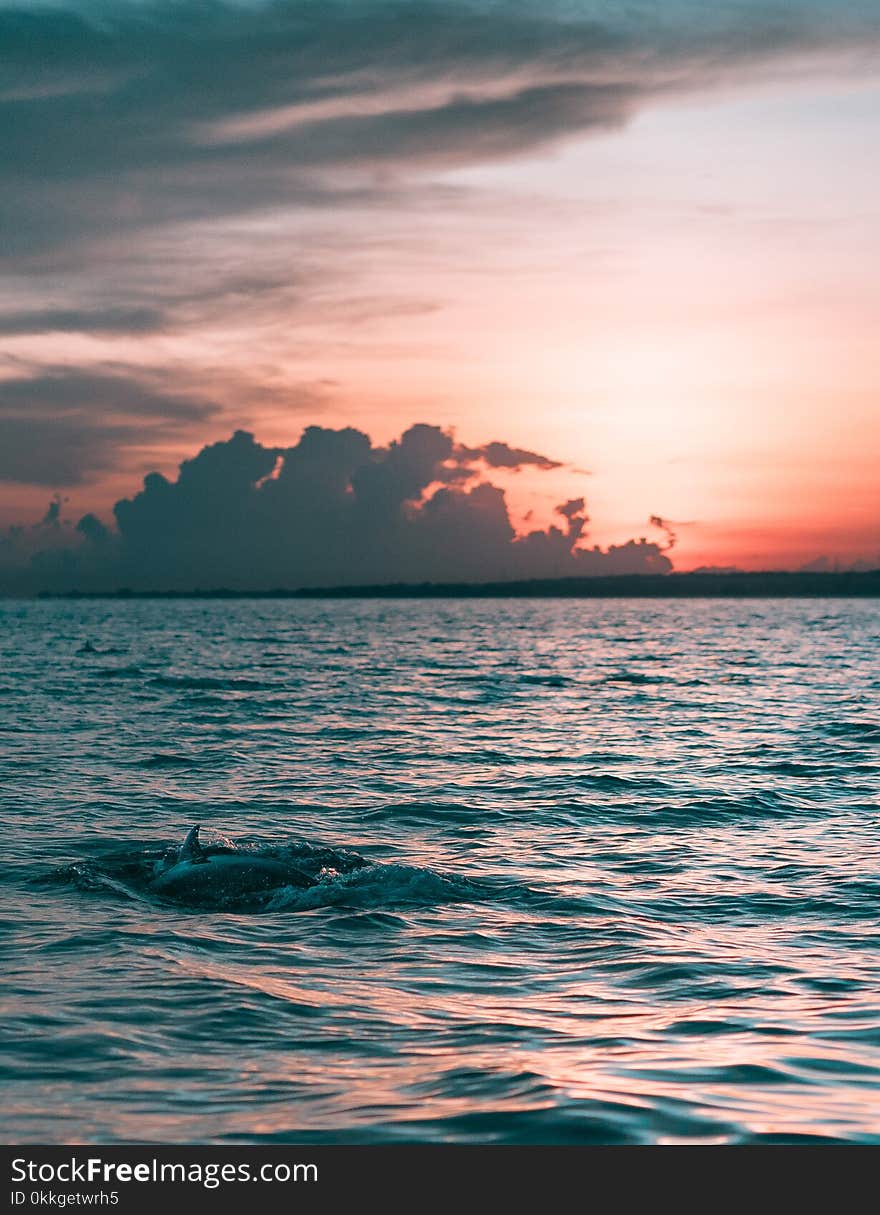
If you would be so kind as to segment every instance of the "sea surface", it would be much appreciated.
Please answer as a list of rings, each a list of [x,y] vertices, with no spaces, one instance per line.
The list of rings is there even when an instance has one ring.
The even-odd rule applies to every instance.
[[[257,1143],[286,1142],[629,1143],[880,1142],[880,602],[837,600],[105,601],[0,601],[0,923],[4,958],[0,1135],[5,1143]],[[311,884],[276,887],[254,903],[220,890],[211,906],[165,899],[152,885],[194,823],[208,844],[297,865]]]

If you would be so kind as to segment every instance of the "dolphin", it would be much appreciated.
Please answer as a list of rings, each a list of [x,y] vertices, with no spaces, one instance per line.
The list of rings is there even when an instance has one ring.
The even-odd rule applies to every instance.
[[[317,884],[314,879],[295,866],[279,859],[266,857],[218,845],[202,846],[199,840],[199,825],[195,825],[187,833],[176,855],[150,883],[151,890],[165,898],[178,902],[199,905],[225,906],[237,900],[250,898],[287,886],[306,888]]]

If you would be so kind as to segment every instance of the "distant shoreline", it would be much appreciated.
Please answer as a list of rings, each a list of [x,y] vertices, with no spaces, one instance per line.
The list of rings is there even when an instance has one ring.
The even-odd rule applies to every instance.
[[[285,589],[242,590],[226,588],[175,590],[133,590],[125,587],[112,591],[44,591],[25,597],[44,599],[316,599],[372,598],[377,599],[504,598],[796,598],[880,597],[880,569],[832,573],[775,571],[731,573],[674,573],[662,575],[624,575],[471,583],[407,583]]]

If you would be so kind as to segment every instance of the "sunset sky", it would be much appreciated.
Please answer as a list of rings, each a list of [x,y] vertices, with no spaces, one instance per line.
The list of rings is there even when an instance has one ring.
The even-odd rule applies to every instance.
[[[590,545],[618,545],[638,536],[666,543],[650,516],[661,516],[675,533],[674,566],[796,567],[816,559],[880,562],[879,186],[880,10],[875,0],[602,3],[598,0],[272,3],[36,3],[0,4],[0,201],[4,270],[0,296],[0,527],[38,521],[56,492],[72,520],[92,511],[109,526],[115,501],[132,496],[152,469],[173,479],[180,461],[243,428],[269,448],[293,447],[306,426],[355,427],[382,447],[417,422],[451,429],[464,448],[500,441],[560,466],[481,467],[480,477],[503,489],[517,531],[550,525],[557,504],[585,497]]]

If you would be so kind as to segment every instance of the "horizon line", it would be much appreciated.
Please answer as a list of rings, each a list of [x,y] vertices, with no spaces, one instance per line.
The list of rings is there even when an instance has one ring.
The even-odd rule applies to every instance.
[[[141,590],[123,586],[112,590],[87,590],[76,588],[59,591],[44,590],[25,594],[2,594],[5,599],[127,599],[412,598],[622,598],[654,598],[701,597],[707,598],[816,597],[880,597],[880,568],[868,570],[820,571],[699,571],[658,574],[573,575],[564,577],[480,582],[406,582],[290,588],[282,587],[242,589],[226,587],[175,589],[154,588]]]

